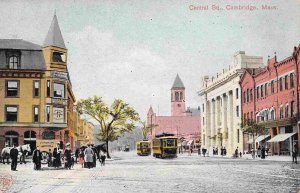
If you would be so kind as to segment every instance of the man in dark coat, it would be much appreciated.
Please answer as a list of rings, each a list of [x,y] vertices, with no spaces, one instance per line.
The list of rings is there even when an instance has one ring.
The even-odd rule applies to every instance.
[[[18,150],[16,148],[15,144],[14,144],[12,149],[10,151],[10,158],[12,159],[11,166],[11,170],[13,171],[17,171],[16,168],[17,168],[18,154]]]
[[[297,143],[295,142],[294,142],[292,154],[293,164],[295,162],[296,165],[297,163],[298,149]]]
[[[265,150],[264,146],[262,146],[261,153],[261,159],[265,159]]]
[[[38,146],[37,146],[33,153],[33,162],[35,166],[36,171],[37,170],[40,170],[41,168],[41,164],[42,156],[41,151],[40,151]]]
[[[67,169],[71,169],[72,164],[71,160],[72,161],[71,153],[72,153],[71,149],[70,148],[70,143],[67,143],[66,146],[65,153],[64,151],[65,163],[65,168]]]
[[[93,156],[93,167],[96,167],[96,162],[97,158],[99,158],[98,152],[96,148],[95,149],[94,144],[91,144],[91,147],[94,153]]]

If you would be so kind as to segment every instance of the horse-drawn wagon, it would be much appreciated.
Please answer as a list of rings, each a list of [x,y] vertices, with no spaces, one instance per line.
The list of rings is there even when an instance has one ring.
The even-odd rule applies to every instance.
[[[37,139],[36,141],[36,145],[39,146],[40,150],[42,154],[42,164],[47,164],[49,161],[49,150],[51,149],[52,154],[55,147],[56,148],[58,142],[59,144],[59,141],[57,140],[45,140]]]

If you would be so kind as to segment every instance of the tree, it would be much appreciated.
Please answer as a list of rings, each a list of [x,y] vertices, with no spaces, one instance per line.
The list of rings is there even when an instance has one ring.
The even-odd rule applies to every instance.
[[[247,119],[243,121],[242,127],[243,133],[253,134],[252,135],[253,142],[252,145],[253,149],[255,149],[255,142],[256,138],[260,135],[264,135],[266,131],[266,130],[263,124],[259,124],[254,121],[251,119]]]
[[[141,131],[142,129],[143,139],[147,139],[147,134],[151,131],[153,131],[151,130],[159,125],[153,124],[146,124],[146,123],[145,121],[141,121],[143,122],[139,122],[142,124]]]
[[[106,105],[103,101],[101,97],[97,96],[93,96],[86,99],[82,99],[77,102],[76,107],[78,113],[83,114],[87,114],[96,120],[100,125],[100,132],[97,138],[106,142],[107,157],[110,158],[108,147],[108,142],[116,140],[126,132],[131,131],[135,128],[135,123],[140,120],[138,113],[131,107],[123,101],[119,99],[115,100],[110,107]]]

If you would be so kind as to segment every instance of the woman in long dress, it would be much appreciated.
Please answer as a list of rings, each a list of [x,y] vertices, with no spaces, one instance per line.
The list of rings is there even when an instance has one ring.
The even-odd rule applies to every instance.
[[[85,162],[87,163],[87,167],[90,169],[92,167],[93,161],[93,157],[94,153],[90,146],[90,144],[87,145],[89,146],[85,149],[84,153],[85,157]]]

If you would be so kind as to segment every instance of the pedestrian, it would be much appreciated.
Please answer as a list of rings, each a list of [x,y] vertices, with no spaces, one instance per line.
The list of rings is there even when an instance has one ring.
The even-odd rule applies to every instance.
[[[293,163],[297,164],[298,149],[298,146],[296,142],[294,142],[292,154]]]
[[[37,146],[33,153],[33,157],[32,160],[33,158],[34,168],[35,170],[39,170],[41,169],[41,165],[42,155],[40,151],[39,146]]]
[[[101,166],[105,166],[105,162],[106,156],[104,154],[100,156],[101,160]]]
[[[57,147],[57,153],[56,157],[57,167],[58,167],[62,166],[61,159],[62,147],[61,149],[62,143],[58,142],[57,145],[56,149]]]
[[[218,148],[217,146],[215,151],[217,152],[215,152],[217,156],[218,154]]]
[[[80,163],[83,169],[84,166],[84,153],[82,148],[80,148],[78,156],[79,156],[79,165]]]
[[[226,157],[227,152],[226,148],[224,146],[224,154]]]
[[[20,159],[20,164],[24,163],[25,165],[26,163],[25,159],[26,155],[27,152],[22,149],[22,146],[20,146],[20,154],[21,152]]]
[[[264,146],[262,146],[261,153],[261,159],[265,159],[265,150]]]
[[[11,150],[10,151],[10,158],[12,159],[11,166],[11,170],[14,171],[18,171],[16,170],[17,166],[18,156],[18,151],[15,144],[13,144],[13,146]]]
[[[78,147],[75,151],[75,162],[77,165],[77,162],[79,154],[79,150]]]
[[[87,167],[90,169],[93,163],[93,157],[94,153],[92,149],[91,150],[91,146],[89,143],[88,146],[85,150],[84,152],[85,158],[85,162],[87,163]]]
[[[201,156],[201,147],[199,147],[198,150],[198,155]]]
[[[235,157],[238,158],[238,146],[235,151]]]
[[[48,161],[47,161],[48,163],[48,167],[51,167],[53,163],[52,162],[52,158],[53,156],[52,151],[53,150],[49,149],[48,154]]]
[[[252,156],[252,158],[255,159],[255,152],[253,146],[251,150]]]
[[[98,152],[96,148],[95,149],[94,144],[91,144],[91,149],[92,149],[94,153],[93,154],[93,167],[96,167],[96,161],[99,156],[98,157]]]
[[[259,146],[257,150],[257,156],[260,157],[261,157],[261,147]]]
[[[242,152],[240,152],[240,159],[242,156]]]
[[[205,156],[206,150],[203,146],[202,151],[202,153],[205,158]]]
[[[65,168],[67,169],[71,169],[72,164],[72,160],[71,155],[72,152],[70,148],[70,143],[66,143],[66,148],[64,152],[65,162]]]
[[[57,161],[58,155],[57,148],[54,148],[53,153],[53,165],[56,169],[58,166],[58,159]]]

